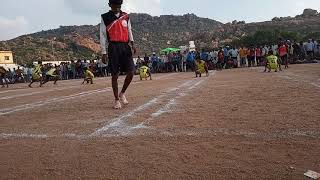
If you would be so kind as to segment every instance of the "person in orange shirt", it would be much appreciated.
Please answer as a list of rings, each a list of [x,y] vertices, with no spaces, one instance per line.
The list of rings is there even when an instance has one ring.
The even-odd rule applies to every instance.
[[[242,46],[239,50],[240,60],[240,65],[241,67],[245,67],[246,65],[246,61],[248,53],[247,54],[247,49],[243,47]]]

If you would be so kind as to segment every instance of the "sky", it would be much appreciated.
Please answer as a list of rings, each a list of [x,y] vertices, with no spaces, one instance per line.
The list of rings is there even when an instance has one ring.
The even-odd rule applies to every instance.
[[[257,22],[270,20],[274,17],[279,17],[294,16],[302,13],[304,8],[310,8],[320,10],[320,0],[271,0],[267,1],[257,0],[231,0],[227,1],[215,0],[124,0],[123,10],[132,13],[147,13],[154,16],[165,15],[181,15],[189,13],[193,13],[198,16],[213,19],[225,23],[230,22],[234,20],[250,22]],[[101,20],[100,15],[109,10],[106,0],[1,0],[0,23],[0,40],[6,40],[14,38],[21,35],[37,32],[42,30],[55,29],[62,25],[97,25]]]

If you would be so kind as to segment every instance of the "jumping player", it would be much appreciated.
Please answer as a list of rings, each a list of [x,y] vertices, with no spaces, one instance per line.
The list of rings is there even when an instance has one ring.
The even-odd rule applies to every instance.
[[[149,76],[151,81],[152,80],[152,76],[150,70],[151,69],[146,66],[142,66],[142,68],[141,66],[139,70],[140,76],[140,80],[143,80],[145,77],[146,81]]]
[[[129,104],[125,96],[125,93],[131,82],[133,78],[135,70],[135,67],[132,56],[132,50],[135,55],[136,51],[134,43],[129,15],[121,10],[123,0],[109,0],[109,7],[112,9],[107,13],[103,14],[100,26],[100,41],[103,57],[103,63],[107,64],[107,58],[112,77],[112,84],[115,100],[113,108],[116,109],[122,109],[121,101],[125,105]],[[121,72],[125,72],[127,75],[122,89],[120,93],[118,91],[118,77]],[[107,46],[108,43],[108,48],[106,48]]]
[[[87,80],[87,84],[91,83],[92,84],[93,84],[94,74],[86,67],[84,67],[84,81],[82,82],[82,86]]]
[[[42,85],[42,61],[38,61],[38,63],[35,67],[32,74],[32,79],[29,85],[27,86],[31,88],[33,87],[31,85],[35,82],[40,81],[40,88]]]

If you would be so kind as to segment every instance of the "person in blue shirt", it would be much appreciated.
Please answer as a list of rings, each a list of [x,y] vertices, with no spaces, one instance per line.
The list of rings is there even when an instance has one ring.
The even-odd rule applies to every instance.
[[[186,61],[187,65],[187,70],[190,69],[193,71],[195,71],[195,52],[193,51],[188,53]]]
[[[208,60],[208,56],[207,51],[206,53],[203,49],[200,54],[200,56],[201,60],[206,61]]]
[[[152,68],[152,72],[155,73],[158,71],[158,58],[155,52],[154,52],[152,56],[151,55]]]
[[[228,46],[223,49],[224,53],[224,61],[222,66],[223,68],[226,64],[228,60],[229,55],[228,51],[229,53],[229,47]]]

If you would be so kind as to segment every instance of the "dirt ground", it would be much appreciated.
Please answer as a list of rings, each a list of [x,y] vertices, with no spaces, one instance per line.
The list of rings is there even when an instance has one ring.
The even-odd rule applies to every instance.
[[[94,85],[80,86],[81,80],[64,81],[55,86],[50,83],[39,89],[35,83],[32,89],[26,88],[26,83],[0,89],[0,179],[304,179],[303,173],[309,170],[320,172],[320,64],[293,65],[287,70],[277,73],[264,73],[262,68],[233,69],[211,73],[210,77],[195,78],[193,73],[156,74],[153,81],[141,81],[136,77],[127,94],[129,105],[119,111],[111,109],[113,101],[110,78],[101,78],[96,80]],[[125,77],[120,77],[120,85]]]

